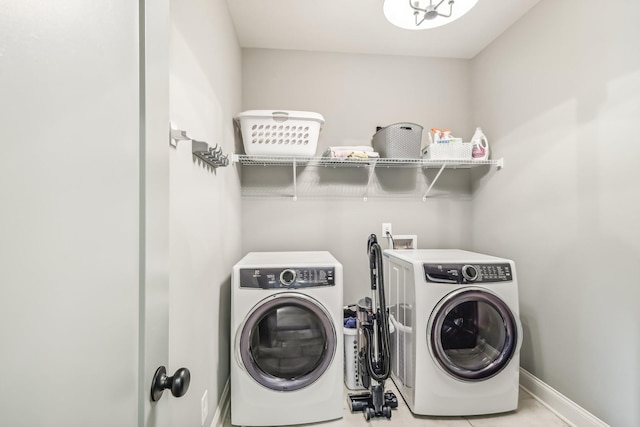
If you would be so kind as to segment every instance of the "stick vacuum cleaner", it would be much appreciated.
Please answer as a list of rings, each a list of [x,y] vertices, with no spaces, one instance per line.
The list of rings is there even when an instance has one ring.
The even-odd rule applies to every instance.
[[[384,382],[389,378],[391,366],[390,357],[390,338],[388,314],[386,306],[382,261],[382,250],[377,241],[377,235],[373,234],[368,238],[367,249],[369,257],[372,298],[363,298],[358,302],[357,323],[358,337],[357,341],[358,349],[358,368],[361,384],[370,390],[366,392],[348,395],[351,412],[362,411],[366,420],[376,417],[382,417],[391,418],[391,409],[397,407],[398,402],[394,393],[390,391],[384,392]]]

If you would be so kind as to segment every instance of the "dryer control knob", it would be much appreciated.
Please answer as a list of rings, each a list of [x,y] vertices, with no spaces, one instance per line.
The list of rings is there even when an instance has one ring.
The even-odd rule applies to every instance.
[[[478,272],[476,268],[472,265],[466,265],[462,267],[462,274],[464,279],[470,282],[472,282],[478,279]]]
[[[294,283],[296,279],[296,271],[291,269],[287,269],[282,271],[280,275],[280,282],[286,286],[288,286]]]

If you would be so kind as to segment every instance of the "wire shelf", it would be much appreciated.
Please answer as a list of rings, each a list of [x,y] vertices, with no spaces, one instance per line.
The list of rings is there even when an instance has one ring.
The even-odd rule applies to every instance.
[[[471,160],[416,159],[396,158],[365,159],[355,158],[311,157],[273,156],[261,155],[246,155],[236,154],[232,156],[232,161],[249,166],[286,166],[292,169],[290,189],[280,187],[275,191],[276,195],[289,194],[296,200],[305,183],[298,181],[298,168],[316,167],[327,168],[361,168],[367,172],[366,182],[363,188],[358,189],[356,185],[352,190],[366,201],[371,196],[377,195],[381,192],[376,191],[374,180],[374,171],[389,168],[436,169],[437,173],[431,182],[423,191],[422,201],[426,201],[434,185],[445,169],[468,169],[484,165],[488,165],[496,170],[500,170],[503,166],[503,159],[493,160]],[[247,189],[243,189],[243,196],[261,195],[266,196],[271,192],[258,189],[257,194]],[[317,183],[312,185],[315,194],[319,194],[321,189],[328,186]],[[341,188],[349,188],[349,186],[342,186]]]
[[[384,158],[376,159],[341,158],[323,157],[302,157],[280,156],[250,155],[245,155],[235,154],[232,160],[243,165],[261,166],[290,166],[294,165],[303,166],[334,167],[365,167],[388,168],[440,168],[443,166],[446,168],[471,168],[483,165],[490,165],[499,168],[503,168],[503,159],[493,160],[456,160],[422,159]]]

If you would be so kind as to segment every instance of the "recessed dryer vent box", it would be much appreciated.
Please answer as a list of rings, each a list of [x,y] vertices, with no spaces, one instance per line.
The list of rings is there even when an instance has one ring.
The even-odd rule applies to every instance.
[[[417,249],[417,235],[393,235],[393,249]]]

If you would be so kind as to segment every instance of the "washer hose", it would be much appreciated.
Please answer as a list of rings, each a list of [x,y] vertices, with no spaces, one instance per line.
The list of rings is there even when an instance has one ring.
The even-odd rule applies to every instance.
[[[376,313],[377,325],[376,331],[365,327],[364,331],[366,336],[368,357],[366,361],[367,372],[376,382],[381,382],[389,378],[390,372],[390,337],[388,315],[386,306],[382,260],[382,250],[377,241],[376,235],[372,234],[369,238],[368,245],[368,249],[370,261],[371,281],[371,288],[378,291],[378,308]],[[378,355],[375,354],[375,350],[371,344],[373,337],[373,332],[378,334],[380,346]],[[377,366],[373,365],[375,360],[380,360],[382,363]]]

